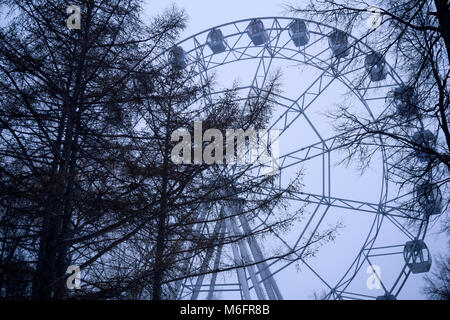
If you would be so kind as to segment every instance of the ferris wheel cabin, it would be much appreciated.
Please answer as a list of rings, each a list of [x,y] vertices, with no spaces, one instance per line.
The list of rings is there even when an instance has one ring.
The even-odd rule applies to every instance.
[[[247,33],[254,45],[256,46],[264,44],[269,41],[269,37],[265,29],[264,25],[262,21],[258,19],[259,20],[252,20],[248,26],[247,29]]]
[[[222,31],[219,29],[214,29],[209,32],[209,33],[207,37],[207,44],[214,54],[223,53],[226,49],[226,45]]]
[[[371,52],[373,53],[368,54],[365,59],[365,67],[371,81],[380,81],[386,79],[387,73],[386,63],[385,59],[381,53],[375,52]]]
[[[344,32],[339,30],[335,30],[329,34],[328,39],[329,46],[332,51],[334,57],[340,58],[343,57],[348,56],[350,53],[350,49],[348,39],[348,35]]]
[[[176,47],[171,48],[169,52],[169,62],[171,66],[175,69],[183,69],[187,66],[186,55],[186,54],[182,47],[178,46],[174,46]]]
[[[431,262],[431,257],[428,249],[426,245],[423,240],[413,240],[415,241],[410,241],[405,244],[403,253],[406,264],[413,274],[422,273],[428,272],[430,270],[432,261]]]
[[[436,138],[434,134],[430,131],[428,130],[422,130],[414,133],[412,140],[415,144],[422,146],[424,147],[422,148],[430,149],[434,150],[436,145]],[[415,154],[419,161],[424,162],[430,161],[431,157],[430,153],[428,153],[420,147],[416,147],[415,150]]]
[[[443,199],[441,191],[437,185],[429,182],[425,182],[425,183],[418,185],[415,190],[417,202],[423,211],[426,217],[434,215],[439,215],[442,211],[442,205]]]
[[[386,295],[376,297],[376,300],[396,300],[395,296],[390,294],[384,294]]]
[[[394,90],[393,95],[393,101],[396,108],[397,113],[402,117],[406,118],[418,115],[419,112],[417,104],[417,96],[413,87],[409,86],[400,86]]]
[[[304,21],[300,19],[296,19],[290,23],[288,27],[288,31],[291,38],[295,45],[295,46],[299,47],[304,46],[308,44],[310,39],[310,33]]]

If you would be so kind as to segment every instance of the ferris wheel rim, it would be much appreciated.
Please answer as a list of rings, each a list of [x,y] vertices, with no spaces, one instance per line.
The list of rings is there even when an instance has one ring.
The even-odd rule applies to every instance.
[[[212,30],[223,27],[251,21],[257,19],[264,20],[287,20],[291,21],[299,17],[284,17],[276,16],[274,17],[257,17],[237,20],[212,27],[199,32],[176,43],[175,46],[179,46],[199,36],[209,32]],[[399,85],[403,85],[404,83],[402,79],[390,65],[386,61],[386,65],[390,70],[392,79]],[[340,30],[321,22],[314,21],[309,19],[301,19],[309,24],[310,23],[335,30]],[[359,42],[358,43],[371,51],[374,51],[369,45],[364,42],[362,42],[351,34],[347,33],[348,37]],[[375,230],[376,235],[373,239],[372,244],[368,250],[371,250],[380,231],[382,223],[381,222]],[[426,223],[424,229],[421,227],[416,238],[424,237],[427,229],[427,225]],[[377,221],[381,216],[381,221],[384,218],[382,213],[375,215],[371,230],[373,229]],[[361,255],[366,244],[368,243],[371,232],[370,230],[369,233],[359,254]],[[386,181],[387,179],[384,167],[383,172],[383,181]],[[284,57],[271,57],[283,60],[292,60]],[[238,61],[242,61],[240,58],[235,60],[229,61],[226,64]],[[189,53],[198,50],[199,48],[195,47],[187,53]],[[245,29],[236,33],[239,34],[245,34]],[[256,57],[252,57],[242,60],[250,60],[257,59]],[[385,156],[383,156],[383,167],[386,163]],[[345,275],[349,272],[352,267],[351,265],[342,279],[344,279]],[[348,84],[344,83],[347,87],[355,93]],[[336,76],[337,79],[342,82],[341,76]],[[358,97],[359,100],[364,103],[364,98]],[[380,195],[380,205],[385,203],[382,203],[382,195]],[[363,264],[362,262],[355,274],[359,271]],[[200,48],[205,48],[206,43],[203,43]],[[317,68],[319,67],[306,63],[306,64]],[[402,272],[406,269],[406,263],[402,270]],[[157,58],[164,54],[166,51],[157,56]],[[388,190],[387,189],[383,192],[387,194]],[[279,28],[281,31],[287,28]],[[361,52],[365,52],[358,48],[356,48]],[[402,283],[406,282],[407,276]],[[364,105],[370,110],[367,104]],[[409,270],[408,275],[412,272]],[[322,35],[326,35],[325,33],[321,33]],[[329,293],[331,294],[335,288]],[[339,281],[336,287],[341,282]],[[337,296],[342,297],[342,294]]]
[[[254,20],[287,20],[291,21],[293,20],[300,19],[307,23],[311,23],[320,26],[344,32],[352,39],[357,43],[362,45],[371,51],[375,51],[368,44],[364,42],[360,42],[358,38],[354,36],[350,33],[348,33],[339,28],[330,26],[325,23],[297,16],[257,16],[255,17],[236,20],[218,25],[208,28],[202,30],[193,35],[173,43],[172,47],[178,46],[191,40],[199,36],[200,35],[205,34],[215,29],[236,24],[246,22],[250,22]],[[389,66],[393,73],[396,77],[396,80],[400,80],[401,83],[404,84],[401,77],[396,73],[395,68],[392,68],[388,62],[386,62],[386,66]],[[168,52],[167,48],[160,53],[151,59],[154,60],[162,56]],[[244,31],[239,32],[240,35],[246,32]],[[206,45],[204,43],[203,47]]]

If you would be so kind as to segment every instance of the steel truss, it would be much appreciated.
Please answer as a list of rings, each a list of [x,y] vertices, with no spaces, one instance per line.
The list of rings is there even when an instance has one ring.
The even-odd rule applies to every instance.
[[[303,192],[292,193],[287,199],[292,202],[305,203],[315,206],[303,229],[299,230],[296,242],[289,245],[283,236],[274,231],[273,236],[279,240],[290,255],[265,261],[261,245],[255,237],[249,235],[268,224],[259,217],[250,222],[245,215],[237,215],[241,209],[240,200],[215,203],[214,207],[224,219],[216,223],[212,231],[207,224],[196,226],[198,232],[214,235],[225,234],[240,239],[230,245],[233,259],[237,266],[243,266],[236,269],[237,282],[218,282],[218,273],[208,275],[209,265],[217,267],[223,258],[224,248],[209,248],[199,263],[201,275],[177,282],[175,297],[179,299],[215,299],[218,292],[238,292],[242,299],[283,299],[282,294],[275,279],[276,275],[292,264],[299,262],[312,272],[327,289],[324,299],[372,299],[376,296],[351,291],[351,284],[366,264],[371,265],[374,257],[399,255],[405,243],[395,243],[379,246],[377,240],[383,224],[390,224],[408,240],[424,240],[428,224],[427,218],[412,218],[408,210],[398,205],[398,200],[408,194],[389,198],[389,186],[388,179],[393,164],[383,150],[382,181],[378,202],[374,203],[334,196],[331,187],[332,154],[340,149],[339,139],[343,134],[324,137],[310,118],[309,110],[316,100],[336,81],[341,83],[362,103],[374,124],[392,108],[391,101],[375,113],[372,103],[386,100],[386,92],[404,84],[394,69],[387,64],[387,79],[380,82],[371,82],[364,70],[364,57],[373,51],[364,41],[350,36],[351,55],[338,59],[331,56],[326,37],[335,29],[321,23],[305,20],[312,38],[306,46],[298,48],[288,36],[288,25],[295,18],[277,17],[259,18],[264,24],[270,40],[264,46],[254,46],[246,34],[246,27],[253,19],[240,20],[221,25],[196,34],[177,44],[185,49],[189,69],[195,71],[200,82],[206,83],[214,71],[239,61],[257,61],[257,67],[250,85],[234,88],[239,94],[238,101],[243,101],[245,110],[251,98],[257,98],[267,91],[266,87],[273,63],[278,60],[286,60],[298,65],[309,65],[319,70],[319,74],[297,98],[289,98],[279,94],[271,94],[280,112],[267,129],[281,128],[280,138],[300,117],[307,122],[316,135],[316,142],[281,155],[278,159],[280,173],[272,187],[261,191],[261,196],[283,191],[284,170],[295,167],[314,159],[322,159],[322,192],[318,194]],[[336,208],[374,216],[369,233],[351,265],[337,283],[329,283],[326,274],[321,274],[305,259],[304,255],[308,244],[326,216]],[[380,279],[385,295],[397,297],[411,273],[405,263],[394,281],[387,283]],[[227,50],[220,54],[214,54],[206,44],[207,34],[214,29],[222,29]],[[227,90],[218,89],[200,97],[204,103],[211,104]],[[417,219],[421,225],[417,230],[412,230],[406,223],[408,219]],[[193,256],[184,265],[185,274],[189,275],[195,262]],[[254,166],[254,173],[256,177],[260,174],[261,167]],[[201,214],[201,220],[208,215],[206,208]],[[239,168],[233,167],[230,172],[237,172]],[[166,59],[164,54],[157,59]],[[380,146],[384,143],[380,136]]]

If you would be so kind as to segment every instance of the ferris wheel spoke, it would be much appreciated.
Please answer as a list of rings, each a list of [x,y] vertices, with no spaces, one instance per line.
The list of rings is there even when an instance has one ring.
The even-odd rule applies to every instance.
[[[306,266],[307,266],[310,271],[324,284],[329,288],[327,289],[331,289],[332,287],[324,278],[324,277],[320,275],[317,271],[306,262],[305,259],[301,259],[302,263]]]
[[[325,205],[342,209],[346,209],[357,212],[362,212],[382,215],[405,219],[414,219],[407,215],[401,210],[398,207],[381,204],[366,202],[362,201],[330,196],[324,196],[321,194],[308,193],[308,192],[291,191],[289,196],[283,196],[288,200]],[[261,189],[267,192],[258,193],[264,196],[277,193],[281,193],[285,191],[283,188],[273,187],[263,187]],[[423,219],[415,219],[421,221]]]
[[[288,153],[279,157],[277,161],[280,170],[286,169],[293,166],[296,166],[304,162],[330,153],[330,152],[338,150],[343,148],[336,143],[340,136],[336,136],[322,141],[317,142],[294,151]]]
[[[211,89],[210,85],[208,85],[210,82],[210,78],[208,74],[208,68],[206,64],[205,63],[205,57],[203,52],[204,48],[204,45],[201,45],[195,37],[194,40],[194,44],[196,56],[196,63],[201,86],[206,87],[208,91],[206,95],[202,95],[204,99],[205,105],[212,105],[213,103]]]
[[[302,237],[301,235],[294,246],[290,246],[279,234],[276,230],[272,232],[275,237],[279,239],[284,246],[288,249],[285,255],[291,255],[296,256],[287,259],[288,261],[286,262],[286,258],[281,258],[275,259],[271,262],[269,264],[263,265],[261,269],[259,269],[258,273],[261,273],[263,277],[262,281],[271,278],[278,273],[282,271],[288,267],[292,264],[298,261],[302,261],[315,276],[329,288],[331,289],[331,286],[324,279],[314,268],[309,265],[303,257],[305,250],[310,245],[314,235],[326,214],[328,209],[326,209],[311,235],[307,243],[302,245],[299,249],[298,245],[300,240]],[[311,224],[311,222],[317,212],[317,209],[321,206],[317,206],[316,209],[309,219],[309,221],[302,232],[303,235]],[[285,262],[281,267],[277,268],[272,272],[268,269],[280,262]],[[262,219],[257,215],[256,217],[261,223],[264,227],[268,228],[267,222]],[[247,226],[247,233],[250,229]],[[264,271],[268,271],[268,273],[264,274]]]
[[[270,73],[270,69],[273,61],[273,57],[267,58],[264,55],[264,51],[269,49],[265,47],[263,50],[256,69],[251,85],[250,85],[248,94],[241,112],[241,117],[245,113],[252,98],[256,98],[256,99],[260,98],[261,93],[265,86],[266,85],[267,79]]]
[[[387,219],[406,236],[410,239],[413,240],[415,237],[406,227],[399,222],[397,218],[393,216],[387,215]]]
[[[324,211],[321,215],[311,234],[306,242],[300,246],[299,245],[301,238],[300,236],[294,246],[290,246],[283,240],[284,245],[290,250],[286,253],[287,257],[283,258],[274,259],[270,264],[268,264],[267,268],[275,266],[278,262],[279,263],[283,264],[279,267],[273,269],[272,276],[276,275],[294,263],[300,261],[305,264],[312,273],[322,282],[328,287],[331,288],[327,281],[313,268],[308,264],[304,258],[305,251],[309,248],[313,241],[314,236],[325,217],[329,208],[330,207],[326,207]],[[311,221],[314,217],[317,212],[318,205],[314,213],[310,218],[308,223],[303,230],[301,234],[305,233],[309,226],[312,226]],[[277,238],[281,239],[282,241],[282,237],[277,234]]]
[[[265,24],[268,36],[263,46],[255,45],[247,28],[254,19],[246,19],[218,26],[223,30],[226,50],[218,54],[209,54],[215,50],[205,50],[206,43],[201,40],[208,30],[186,40],[193,40],[193,49],[187,52],[191,54],[190,63],[194,63],[195,76],[202,85],[209,82],[212,70],[238,61],[245,62],[253,60],[257,63],[256,70],[249,85],[234,89],[239,91],[236,100],[244,105],[243,113],[252,99],[258,99],[265,91],[271,70],[279,59],[310,66],[319,71],[305,91],[291,99],[276,93],[268,94],[267,100],[278,107],[276,117],[267,130],[280,129],[280,137],[289,133],[288,129],[301,117],[309,126],[314,140],[306,145],[273,158],[278,164],[278,173],[272,187],[263,186],[253,195],[264,197],[283,193],[283,180],[289,169],[302,164],[322,162],[322,190],[315,193],[294,191],[283,194],[283,198],[293,203],[300,202],[315,206],[305,226],[300,227],[292,245],[278,232],[271,233],[291,255],[269,260],[265,264],[256,262],[264,260],[255,239],[237,242],[233,245],[225,245],[232,250],[236,262],[253,265],[240,267],[236,275],[238,283],[221,284],[216,281],[217,273],[213,273],[211,277],[191,277],[181,284],[188,295],[181,291],[178,297],[197,296],[205,291],[211,300],[214,292],[239,292],[241,297],[250,298],[252,293],[261,299],[268,293],[275,294],[275,288],[270,279],[296,261],[302,262],[329,290],[326,298],[347,299],[375,298],[355,291],[350,285],[365,263],[375,262],[380,257],[392,255],[389,251],[382,251],[380,246],[375,246],[382,224],[394,229],[398,235],[409,240],[418,238],[407,223],[415,219],[421,224],[419,234],[425,234],[427,224],[424,218],[413,218],[407,206],[400,204],[412,194],[399,195],[388,200],[389,185],[386,179],[388,174],[395,174],[396,164],[392,160],[392,155],[385,155],[383,138],[379,138],[383,161],[380,202],[375,203],[332,196],[331,191],[331,153],[343,148],[342,137],[353,130],[331,137],[322,136],[320,127],[315,127],[309,109],[312,105],[337,80],[360,100],[374,122],[387,114],[392,106],[392,102],[376,114],[370,104],[372,100],[375,104],[387,98],[385,92],[403,83],[395,70],[387,65],[387,81],[372,81],[363,60],[373,51],[366,44],[349,35],[351,52],[345,56],[336,58],[331,54],[332,48],[323,44],[336,28],[311,21],[306,21],[312,37],[304,47],[297,47],[291,32],[292,18],[259,18]],[[347,271],[335,287],[330,286],[322,275],[304,257],[305,249],[327,215],[344,211],[355,213],[368,213],[374,215],[373,223],[362,248]],[[261,178],[264,163],[245,165],[235,165],[225,168],[226,174],[243,177],[235,186],[246,188],[245,182]],[[267,228],[267,218],[257,215],[257,220],[253,220],[250,232],[244,228],[245,223],[238,218],[228,221],[222,231],[230,235],[247,234],[253,231]],[[210,260],[216,266],[223,258],[220,249],[211,254],[191,257],[189,264],[181,271],[188,273],[203,270]],[[404,267],[391,289],[383,282],[383,290],[397,296],[404,284],[410,272]],[[223,94],[226,90],[215,91],[212,87],[196,100],[210,105],[218,95]],[[214,224],[205,223],[202,230],[213,235],[215,231],[209,229]],[[274,142],[268,138],[266,147],[272,146]],[[269,156],[273,155],[270,149]],[[211,281],[205,284],[206,279]]]
[[[349,293],[347,289],[351,284],[355,276],[366,261],[368,264],[368,268],[374,265],[371,260],[380,257],[384,258],[388,256],[404,255],[405,244],[397,244],[377,246],[374,245],[376,239],[376,235],[372,239],[368,240],[360,252],[355,261],[344,276],[336,286],[334,290],[336,292]],[[389,286],[379,278],[379,280],[385,292],[385,294],[393,297],[397,297],[401,289],[405,283],[411,271],[406,269],[406,264],[404,264],[399,275],[392,283],[393,284]],[[379,232],[380,224],[378,224],[376,234]],[[341,291],[336,289],[342,287]],[[350,272],[353,267],[354,271]]]
[[[345,292],[355,277],[361,269],[366,260],[366,256],[365,252],[366,250],[370,251],[373,246],[381,226],[381,222],[384,217],[376,216],[365,242],[361,249],[354,260],[340,280],[339,280],[334,288],[328,293],[327,297],[335,296],[335,298],[341,296],[336,292]]]
[[[202,262],[199,270],[200,276],[197,277],[197,280],[193,288],[194,288],[193,291],[191,299],[196,300],[197,299],[205,277],[205,273],[207,270],[210,262],[213,257],[214,252],[216,248],[212,246],[206,250],[206,252],[205,257]],[[218,234],[223,227],[222,226],[222,220],[216,222],[213,233],[213,237]]]
[[[373,258],[391,256],[400,255],[404,256],[404,250],[405,244],[399,244],[397,245],[386,245],[377,247],[373,247],[368,250],[366,254],[368,258],[369,264],[372,265],[369,260],[369,257]],[[409,276],[411,270],[407,270],[406,262],[402,268],[400,273],[396,279],[393,282],[388,290],[384,285],[383,288],[386,295],[391,294],[397,291],[394,295],[394,297],[397,297],[401,289]]]
[[[189,249],[186,255],[186,259],[181,269],[184,274],[188,274],[191,272],[195,258],[195,253]],[[175,294],[182,297],[184,288],[186,288],[187,281],[191,281],[191,279],[186,278],[183,280],[178,280],[175,285]],[[191,225],[189,229],[196,233],[203,233],[208,226],[205,224],[198,224],[194,226]],[[204,219],[208,220],[210,213],[204,208],[200,208],[199,220],[201,221]],[[194,249],[194,244],[190,244],[191,249]]]
[[[372,256],[369,256],[370,251],[366,254],[365,255],[365,259],[367,262],[369,266],[367,269],[368,270],[372,272],[373,276],[375,276],[376,279],[382,288],[385,292],[388,292],[386,283],[383,280],[380,276],[375,269],[374,264],[371,262],[370,257]]]
[[[294,100],[292,104],[280,115],[268,129],[269,130],[273,129],[281,121],[283,121],[282,128],[282,133],[288,129],[298,118],[301,114],[309,108],[315,101],[332,83],[335,79],[329,77],[329,81],[323,84],[323,79],[326,75],[327,71],[323,71],[308,87],[298,98]],[[291,119],[289,119],[289,113],[294,112],[294,117]]]
[[[374,299],[377,297],[363,294],[346,291],[335,290],[334,292],[341,298],[342,298],[353,300],[370,299]]]

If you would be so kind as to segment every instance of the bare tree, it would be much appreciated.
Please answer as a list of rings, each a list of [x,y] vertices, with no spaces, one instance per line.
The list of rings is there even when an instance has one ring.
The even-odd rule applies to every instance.
[[[289,11],[313,17],[334,25],[345,32],[355,34],[359,42],[366,43],[376,51],[368,73],[377,72],[385,61],[389,61],[407,84],[393,90],[386,101],[394,106],[374,120],[356,113],[348,106],[339,106],[337,111],[331,113],[330,117],[336,121],[336,129],[342,133],[341,144],[347,152],[346,161],[357,160],[362,170],[367,168],[376,150],[384,149],[393,169],[389,178],[400,186],[400,190],[413,194],[401,204],[410,211],[412,219],[418,218],[428,220],[433,214],[442,217],[444,228],[448,233],[448,206],[450,158],[449,106],[450,98],[449,84],[450,70],[450,2],[442,0],[431,1],[417,0],[394,1],[388,0],[373,1],[369,5],[366,1],[352,0],[344,1],[325,0],[311,1],[305,5],[289,5]],[[429,299],[448,299],[449,279],[449,257],[441,257],[432,276],[426,277],[426,285],[423,291]],[[366,22],[372,12],[379,14],[380,27],[366,27]]]
[[[139,189],[147,195],[147,199],[142,199],[141,204],[152,201],[147,208],[150,219],[145,225],[140,225],[129,239],[109,252],[107,257],[109,266],[119,270],[111,274],[110,269],[97,268],[95,275],[88,280],[90,286],[84,289],[88,297],[100,297],[104,294],[117,295],[117,284],[120,283],[119,292],[129,292],[129,297],[135,299],[150,298],[156,300],[176,297],[177,285],[181,280],[215,272],[228,271],[238,268],[243,265],[225,265],[222,261],[212,267],[208,258],[213,251],[222,246],[281,228],[295,217],[285,216],[254,233],[249,233],[237,239],[228,234],[220,233],[218,228],[230,217],[214,210],[214,204],[241,197],[246,199],[237,215],[244,215],[248,217],[270,215],[283,201],[283,195],[295,189],[294,184],[282,192],[262,197],[257,195],[263,186],[273,181],[274,176],[250,176],[247,172],[254,164],[244,165],[230,176],[230,167],[216,164],[204,164],[180,165],[172,162],[171,153],[176,143],[171,140],[171,133],[183,127],[192,132],[195,120],[202,120],[202,134],[211,127],[224,133],[229,128],[239,128],[262,127],[267,119],[267,114],[271,107],[274,83],[268,86],[267,96],[251,102],[247,112],[242,113],[233,89],[212,103],[205,103],[201,96],[205,90],[205,85],[199,87],[193,80],[193,70],[178,70],[166,67],[167,71],[152,77],[152,94],[141,100],[133,111],[140,124],[130,135],[138,135],[142,137],[134,146],[135,155],[127,160],[128,179],[132,179],[139,183]],[[206,141],[201,147],[207,146]],[[93,294],[96,289],[101,290]]]
[[[447,253],[446,255],[441,255],[435,258],[435,265],[430,275],[426,275],[424,278],[425,280],[425,284],[422,289],[422,293],[430,300],[450,300],[450,257]],[[450,233],[450,226],[448,218],[445,222],[444,220],[442,231],[449,235]],[[450,242],[446,245],[450,246]]]
[[[172,299],[178,280],[209,273],[227,271],[245,266],[238,263],[211,263],[207,258],[213,250],[247,237],[262,235],[278,228],[286,228],[300,211],[290,215],[281,215],[256,231],[246,233],[238,238],[216,230],[228,216],[211,209],[217,203],[240,202],[236,216],[245,215],[251,225],[256,217],[268,219],[276,214],[275,208],[284,206],[284,195],[298,188],[299,177],[283,192],[261,196],[261,189],[273,182],[274,176],[257,176],[250,174],[252,164],[233,169],[219,165],[176,165],[169,160],[173,146],[169,133],[181,127],[192,129],[193,121],[202,119],[205,129],[213,128],[223,131],[229,128],[263,128],[268,121],[277,88],[276,76],[269,85],[265,94],[248,102],[245,112],[231,90],[212,103],[205,103],[202,97],[210,83],[198,85],[191,71],[167,67],[163,53],[171,47],[185,23],[184,12],[173,8],[154,18],[148,27],[144,25],[140,16],[140,1],[49,1],[0,0],[0,8],[10,10],[9,20],[0,30],[0,196],[0,296],[5,298],[36,299]],[[83,285],[81,291],[69,292],[66,288],[67,266],[77,264],[82,269]],[[68,5],[78,5],[81,10],[81,29],[68,29],[65,24]],[[314,243],[332,240],[335,229],[315,236]],[[294,252],[282,252],[265,259],[287,257]],[[185,261],[195,261],[188,270]],[[199,227],[211,226],[208,232]]]
[[[360,42],[366,43],[376,51],[372,55],[373,61],[365,61],[372,67],[368,72],[378,73],[385,61],[389,61],[406,81],[405,86],[396,88],[390,92],[387,102],[394,106],[374,120],[357,113],[348,106],[339,106],[337,111],[331,113],[330,117],[335,120],[337,131],[341,132],[341,144],[348,152],[347,161],[358,160],[362,169],[366,168],[372,159],[376,150],[382,149],[386,151],[387,158],[392,165],[391,180],[399,184],[401,190],[406,190],[414,194],[411,201],[403,204],[411,210],[411,218],[446,212],[448,208],[448,197],[450,160],[449,108],[450,96],[448,82],[450,74],[449,61],[449,22],[450,12],[448,1],[376,1],[369,4],[364,1],[325,1],[311,1],[305,5],[290,5],[289,10],[296,13],[313,16],[337,27],[345,32],[355,34]],[[366,28],[366,22],[370,14],[369,8],[376,6],[381,19],[379,28]]]
[[[6,270],[20,257],[25,270],[32,270],[32,294],[24,296],[38,299],[61,298],[65,295],[65,273],[67,266],[79,256],[86,258],[84,267],[99,260],[103,254],[116,245],[123,234],[137,218],[138,206],[128,206],[131,199],[138,201],[139,194],[133,192],[133,185],[118,176],[113,168],[121,167],[131,152],[123,140],[118,143],[127,124],[125,106],[136,98],[131,85],[138,66],[151,54],[173,39],[184,25],[184,15],[176,10],[156,18],[150,29],[140,23],[140,1],[97,2],[88,0],[80,2],[52,1],[0,1],[1,8],[11,12],[8,23],[0,29],[0,90],[2,97],[0,119],[2,125],[1,138],[1,182],[2,203],[5,213],[2,217],[2,259],[1,263],[3,279],[11,279]],[[66,8],[74,4],[81,8],[81,29],[68,30]]]
[[[434,270],[430,276],[426,275],[425,280],[425,286],[423,289],[423,294],[431,300],[450,300],[450,259],[447,255],[446,257],[439,257],[436,262],[435,272]]]

